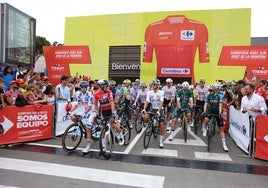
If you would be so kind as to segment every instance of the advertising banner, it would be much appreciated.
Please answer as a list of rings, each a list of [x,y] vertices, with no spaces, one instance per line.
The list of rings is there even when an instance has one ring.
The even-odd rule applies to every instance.
[[[4,131],[2,135],[0,135],[0,144],[20,143],[22,142],[38,140],[51,138],[52,136],[52,106],[48,105],[43,105],[37,109],[32,105],[28,105],[23,107],[18,107],[8,106],[0,110],[0,123],[3,127]]]
[[[66,104],[68,103],[58,103],[56,108],[57,110],[56,114],[55,129],[55,136],[58,136],[64,133],[64,132],[69,125],[73,123],[67,111],[66,110]],[[74,112],[73,110],[72,114],[80,114],[84,112],[84,110],[82,106],[80,105],[78,105],[78,107]],[[83,121],[83,122],[87,122],[88,118],[84,118]],[[72,106],[74,106],[76,102],[71,102],[72,104]]]
[[[70,70],[69,65],[70,63],[85,64],[90,64],[91,60],[89,48],[88,46],[44,46],[43,49],[46,62],[46,64],[48,75],[50,79],[50,82],[55,85],[59,83],[62,75],[70,75]]]
[[[268,160],[268,125],[267,127],[268,117],[266,116],[259,116],[257,117],[256,134],[256,142],[255,153],[255,157],[261,159]]]
[[[250,77],[257,76],[263,79],[267,80],[268,78],[268,46],[224,46],[222,49],[218,64],[220,66],[244,66],[246,67],[245,71],[247,72],[247,75],[250,79]]]
[[[230,106],[229,109],[229,131],[230,135],[237,145],[239,147],[245,152],[248,153],[248,148],[250,140],[250,129],[249,118],[248,113],[243,114],[241,111],[237,110],[232,106]]]

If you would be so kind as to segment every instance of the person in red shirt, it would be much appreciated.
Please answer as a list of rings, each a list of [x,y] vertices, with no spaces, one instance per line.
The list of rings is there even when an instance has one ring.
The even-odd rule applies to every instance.
[[[208,37],[208,31],[206,25],[199,21],[194,20],[190,19],[183,15],[173,15],[166,18],[157,22],[151,24],[146,28],[145,37],[143,58],[143,62],[152,62],[153,56],[153,51],[155,51],[156,58],[157,62],[157,77],[194,77],[194,61],[196,53],[197,47],[199,50],[199,62],[209,62]]]
[[[123,145],[124,143],[124,139],[123,135],[122,130],[118,124],[118,118],[115,112],[115,107],[114,102],[113,95],[112,91],[108,89],[109,82],[106,80],[102,79],[97,81],[97,83],[99,87],[99,90],[94,93],[94,104],[96,111],[96,115],[99,116],[105,117],[109,117],[113,116],[114,118],[114,120],[112,124],[119,136],[119,145]],[[105,146],[104,139],[103,140],[103,146]]]

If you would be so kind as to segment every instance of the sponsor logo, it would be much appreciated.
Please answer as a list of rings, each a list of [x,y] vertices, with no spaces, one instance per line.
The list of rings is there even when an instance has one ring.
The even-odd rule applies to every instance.
[[[194,40],[195,36],[195,30],[181,30],[181,40]]]
[[[159,32],[159,36],[166,35],[172,35],[174,33],[172,32]]]
[[[17,127],[18,129],[25,128],[34,127],[47,126],[48,124],[48,115],[46,114],[26,114],[24,115],[18,115],[17,118]]]
[[[190,74],[190,69],[188,68],[162,68],[161,71],[162,74]]]
[[[231,120],[231,124],[237,129],[244,135],[246,135],[247,131],[246,126],[244,125],[240,125],[232,119]]]

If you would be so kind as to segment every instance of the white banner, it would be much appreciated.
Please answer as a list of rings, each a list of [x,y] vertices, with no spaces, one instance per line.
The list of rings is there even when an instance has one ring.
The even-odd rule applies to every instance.
[[[71,117],[67,115],[66,106],[67,103],[58,103],[56,107],[57,112],[56,113],[55,130],[55,136],[57,136],[63,134],[66,129],[69,125],[73,123],[70,118]],[[78,105],[78,107],[74,112],[73,110],[72,114],[80,114],[84,112],[84,110],[82,106],[80,105]],[[87,120],[88,119],[83,119],[83,122],[86,122]],[[72,102],[73,107],[74,106],[76,102]]]
[[[249,117],[248,113],[243,114],[241,111],[237,110],[232,106],[230,106],[229,111],[229,133],[237,145],[239,147],[244,151],[247,153],[248,153],[248,148],[250,141],[250,130]]]

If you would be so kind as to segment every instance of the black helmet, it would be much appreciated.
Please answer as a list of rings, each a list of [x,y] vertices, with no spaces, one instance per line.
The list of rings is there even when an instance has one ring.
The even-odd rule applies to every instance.
[[[81,86],[79,87],[88,87],[88,82],[86,81],[81,81],[79,85]]]

